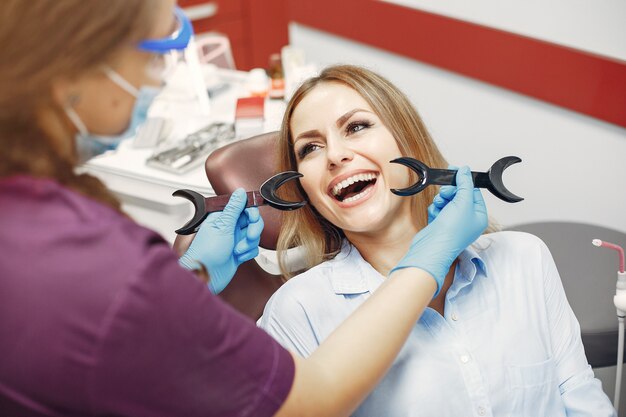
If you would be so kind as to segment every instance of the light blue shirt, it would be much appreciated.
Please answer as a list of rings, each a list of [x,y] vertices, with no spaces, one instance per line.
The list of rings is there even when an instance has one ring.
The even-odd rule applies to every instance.
[[[585,357],[578,323],[568,303],[553,259],[545,244],[535,236],[518,232],[500,232],[483,236],[461,254],[452,285],[447,291],[443,318],[435,309],[427,308],[412,330],[408,340],[387,375],[353,415],[361,417],[432,416],[441,417],[490,416],[567,417],[580,416],[617,416]],[[259,324],[284,346],[306,357],[352,312],[374,292],[385,278],[360,256],[356,248],[346,244],[337,256],[290,280],[275,293],[268,303]]]

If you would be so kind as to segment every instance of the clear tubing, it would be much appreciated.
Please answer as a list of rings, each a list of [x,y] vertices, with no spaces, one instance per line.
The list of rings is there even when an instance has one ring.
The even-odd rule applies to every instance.
[[[592,242],[593,245],[599,247],[604,247],[612,249],[618,251],[619,261],[619,272],[624,273],[625,271],[625,260],[624,251],[622,247],[618,245],[608,242],[603,241],[599,239],[593,239]]]
[[[618,339],[617,369],[616,374],[614,401],[613,405],[617,412],[619,410],[619,405],[621,386],[622,373],[623,363],[624,341],[624,317],[618,317],[619,322]]]

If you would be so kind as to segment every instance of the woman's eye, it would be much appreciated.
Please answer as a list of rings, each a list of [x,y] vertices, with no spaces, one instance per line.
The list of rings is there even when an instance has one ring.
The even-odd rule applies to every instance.
[[[310,153],[315,150],[319,149],[319,145],[313,143],[309,143],[299,148],[297,153],[299,159],[302,159]]]
[[[349,135],[350,134],[356,133],[372,126],[372,123],[371,123],[367,121],[354,121],[356,122],[352,122],[346,127],[346,131]]]

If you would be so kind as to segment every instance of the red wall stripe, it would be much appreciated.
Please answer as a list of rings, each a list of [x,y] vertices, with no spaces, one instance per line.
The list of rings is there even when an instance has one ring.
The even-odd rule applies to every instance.
[[[280,53],[283,46],[288,44],[288,26],[286,12],[286,6],[287,0],[247,0],[250,19],[249,35],[251,50],[251,68],[259,67],[264,68],[268,68],[270,55],[274,53]]]
[[[505,88],[615,124],[626,127],[626,62],[491,28],[418,10],[375,0],[290,0],[288,18],[293,21],[411,58]]]

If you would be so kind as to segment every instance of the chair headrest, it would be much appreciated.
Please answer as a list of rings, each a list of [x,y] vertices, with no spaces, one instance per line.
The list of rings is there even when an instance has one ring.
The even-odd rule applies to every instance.
[[[276,146],[278,138],[278,132],[270,132],[232,143],[218,149],[210,154],[205,163],[207,177],[216,195],[229,194],[239,187],[243,187],[246,191],[257,190],[265,180],[276,173]],[[265,224],[264,230],[261,239],[260,246],[275,251],[281,222],[282,212],[266,205],[259,208]]]

